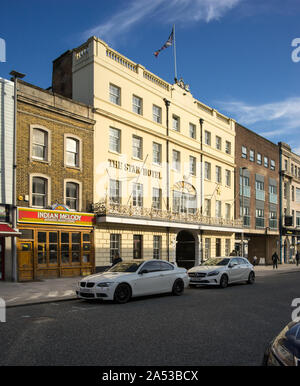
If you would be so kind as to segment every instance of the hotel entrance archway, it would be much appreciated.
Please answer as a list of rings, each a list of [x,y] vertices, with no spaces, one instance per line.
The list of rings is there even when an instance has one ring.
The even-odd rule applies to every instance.
[[[188,269],[192,268],[195,264],[195,244],[196,246],[195,239],[193,235],[193,234],[187,231],[180,231],[177,236],[176,241],[176,261],[178,266],[181,267]]]

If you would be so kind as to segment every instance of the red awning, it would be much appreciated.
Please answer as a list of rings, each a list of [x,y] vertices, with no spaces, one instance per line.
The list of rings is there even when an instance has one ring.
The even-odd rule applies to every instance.
[[[21,233],[11,228],[9,225],[5,224],[0,224],[0,236],[9,236],[13,237],[21,235]]]

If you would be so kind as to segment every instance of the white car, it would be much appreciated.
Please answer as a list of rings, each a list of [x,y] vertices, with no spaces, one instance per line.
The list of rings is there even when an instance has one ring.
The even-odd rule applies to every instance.
[[[126,303],[132,297],[165,293],[172,293],[175,295],[181,295],[189,283],[189,278],[186,269],[177,267],[176,265],[166,261],[153,259],[147,261],[136,260],[121,262],[112,267],[108,270],[101,273],[88,276],[82,279],[78,284],[76,291],[78,297],[84,299],[94,299],[113,300],[118,303]]]
[[[222,288],[226,288],[231,283],[243,282],[245,281],[250,284],[254,284],[255,278],[254,267],[246,258],[240,257],[221,257],[209,259],[201,264],[190,269],[188,273],[190,280],[189,286],[204,285],[217,285]]]

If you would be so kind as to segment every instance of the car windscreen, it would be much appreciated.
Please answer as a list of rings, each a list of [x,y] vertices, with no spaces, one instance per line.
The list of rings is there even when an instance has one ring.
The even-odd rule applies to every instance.
[[[212,258],[214,259],[210,259],[202,263],[201,265],[206,266],[224,266],[228,264],[230,260],[229,258]]]
[[[143,262],[120,262],[112,267],[107,271],[111,272],[136,272],[140,266]]]

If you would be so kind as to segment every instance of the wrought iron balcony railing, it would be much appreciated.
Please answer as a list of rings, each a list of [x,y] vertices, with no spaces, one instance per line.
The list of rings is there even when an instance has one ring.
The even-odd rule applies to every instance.
[[[183,222],[197,224],[232,227],[242,227],[242,219],[231,219],[210,217],[201,215],[199,210],[193,210],[193,213],[176,213],[172,211],[163,210],[151,208],[135,207],[131,205],[121,205],[116,203],[112,203],[106,200],[102,200],[94,204],[93,207],[94,213],[100,216],[106,216],[110,215],[112,216],[131,217],[165,221],[179,222]]]

